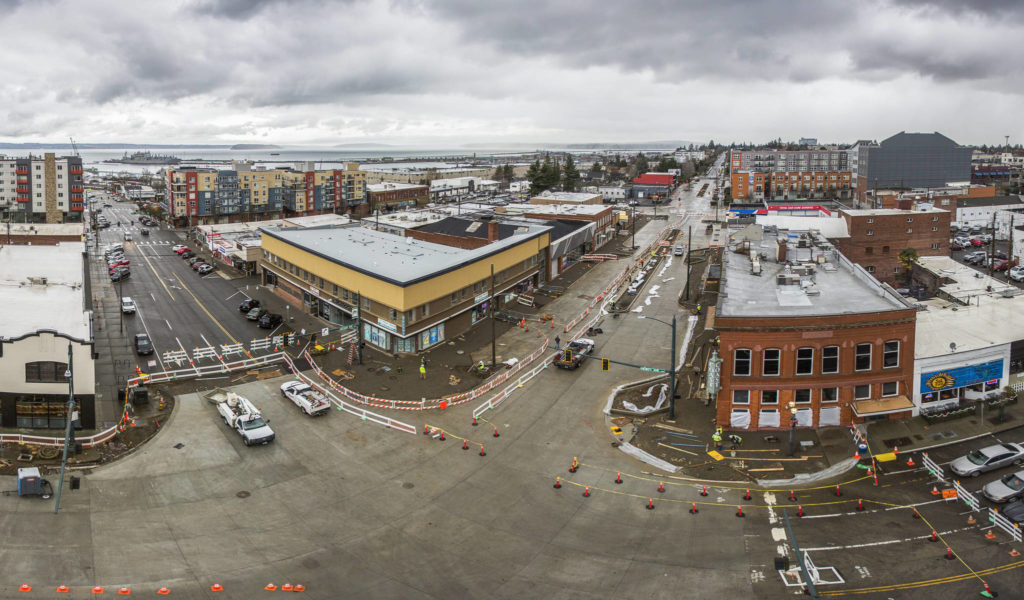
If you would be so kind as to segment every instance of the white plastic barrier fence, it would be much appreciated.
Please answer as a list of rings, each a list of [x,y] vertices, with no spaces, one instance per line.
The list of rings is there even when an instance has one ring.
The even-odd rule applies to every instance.
[[[416,435],[418,430],[412,425],[371,412],[359,407],[354,406],[335,396],[331,391],[312,379],[298,371],[290,357],[282,352],[283,359],[294,375],[301,381],[309,385],[329,399],[336,406],[340,409],[364,420],[368,420],[397,430]]]
[[[254,352],[260,350],[270,349],[272,346],[272,340],[269,338],[262,338],[260,339],[255,339],[251,340],[250,345],[250,350]]]
[[[192,354],[193,360],[197,360],[205,358],[212,358],[217,359],[219,357],[216,351],[212,346],[206,347],[195,347]]]
[[[129,387],[145,384],[157,383],[174,380],[200,377],[207,374],[224,373],[237,370],[266,366],[282,360],[282,353],[276,353],[244,360],[220,363],[191,368],[145,374],[127,381]]]
[[[962,500],[973,513],[981,509],[978,499],[970,492],[963,487],[958,480],[954,480],[953,485],[956,490],[958,499]]]
[[[929,474],[935,478],[935,479],[946,484],[947,480],[944,476],[944,473],[941,467],[931,459],[928,453],[924,452],[921,457],[923,466],[928,470]]]
[[[989,520],[997,527],[1008,533],[1015,542],[1022,542],[1022,534],[1019,525],[1011,521],[1002,515],[996,510],[989,508]]]
[[[165,351],[163,354],[163,363],[174,363],[179,367],[190,360],[186,352],[180,350],[178,351]]]
[[[245,353],[243,345],[239,343],[240,344],[220,344],[221,351],[221,355],[227,357],[227,356],[240,355]]]

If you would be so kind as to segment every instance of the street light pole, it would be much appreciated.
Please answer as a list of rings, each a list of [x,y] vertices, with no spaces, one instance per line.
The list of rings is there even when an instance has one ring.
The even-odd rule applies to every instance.
[[[659,322],[670,327],[672,331],[671,336],[670,361],[668,372],[670,377],[669,402],[669,411],[668,415],[671,420],[675,420],[675,390],[676,368],[676,343],[677,317],[673,315],[671,323],[652,317],[643,315],[639,315],[639,319],[645,319]]]
[[[63,453],[54,510],[55,514],[58,514],[67,461],[69,446],[71,442],[72,422],[72,415],[74,408],[73,365],[73,355],[72,344],[68,343],[68,365],[65,374],[68,380],[69,386],[69,396],[65,418],[66,423],[64,440]]]
[[[496,305],[494,278],[494,266],[492,262],[490,266],[491,275],[490,278],[491,285],[489,307],[490,305],[491,327],[492,370],[496,369],[496,340],[495,323]]]
[[[633,216],[632,221],[632,235],[631,250],[636,248],[635,240],[636,226],[636,207],[634,204],[632,207]]]
[[[796,407],[795,402],[791,401],[788,404],[790,415],[790,425],[789,448],[788,456],[794,456],[794,445],[795,427],[797,422],[796,417],[797,410]]]

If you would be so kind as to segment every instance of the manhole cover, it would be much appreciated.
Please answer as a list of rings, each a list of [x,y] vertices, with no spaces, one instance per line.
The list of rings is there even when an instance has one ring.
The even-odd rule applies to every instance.
[[[414,484],[410,482],[406,482],[402,484],[402,487],[405,489],[410,489],[414,488]]]
[[[184,447],[184,443],[180,443],[180,442],[172,446],[176,449],[181,449]]]
[[[236,493],[236,496],[243,499],[251,496],[251,492],[243,490]]]

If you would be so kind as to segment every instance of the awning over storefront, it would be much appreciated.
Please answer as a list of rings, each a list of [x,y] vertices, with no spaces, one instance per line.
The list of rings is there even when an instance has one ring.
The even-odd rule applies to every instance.
[[[873,400],[867,400],[857,401],[852,404],[854,414],[860,417],[875,416],[894,413],[903,412],[914,408],[914,404],[905,396],[898,396],[890,397]]]

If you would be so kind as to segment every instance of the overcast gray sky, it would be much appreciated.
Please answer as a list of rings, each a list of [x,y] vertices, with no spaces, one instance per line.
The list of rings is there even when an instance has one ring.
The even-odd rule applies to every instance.
[[[0,0],[0,28],[4,36],[0,88],[0,141],[100,142],[325,144],[375,142],[443,147],[467,143],[687,140],[751,141],[808,136],[831,142],[886,137],[899,131],[940,131],[962,143],[1023,143],[1024,3],[1011,1],[970,2],[910,0],[836,2],[815,0],[695,2],[661,0],[596,2],[508,0],[392,1],[242,0],[138,1]]]

